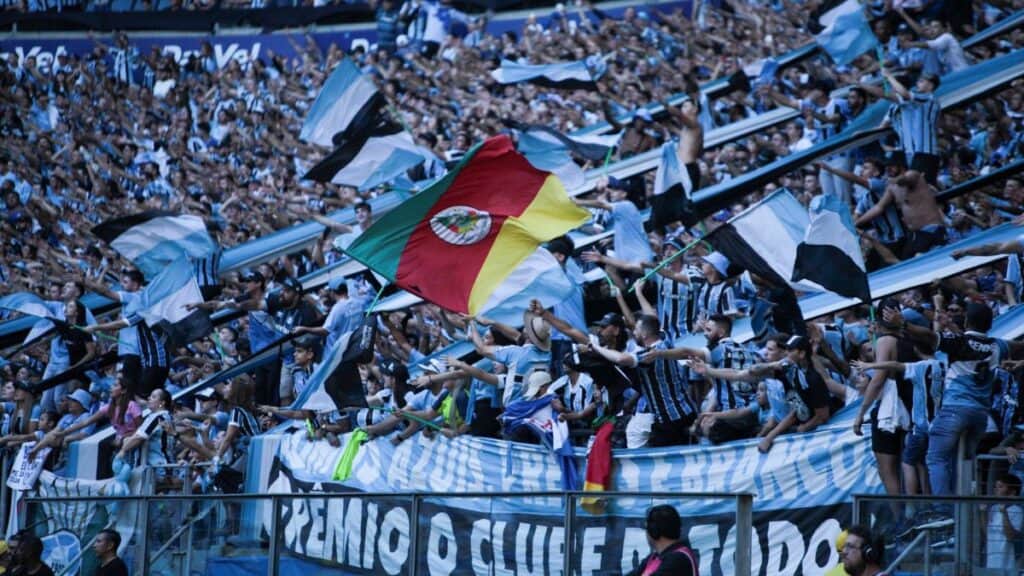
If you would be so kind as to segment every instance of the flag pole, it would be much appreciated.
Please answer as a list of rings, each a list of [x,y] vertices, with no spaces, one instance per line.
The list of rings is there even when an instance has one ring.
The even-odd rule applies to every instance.
[[[372,314],[375,307],[378,303],[381,297],[384,290],[387,286],[387,284],[383,284],[377,292],[369,307],[367,309],[365,316]]]
[[[119,342],[118,338],[105,334],[101,332],[94,332],[93,335],[106,340],[113,342]],[[72,325],[72,327],[80,331],[85,332],[85,327],[78,325]]]
[[[634,293],[638,284],[645,281],[676,259],[703,241],[703,239],[695,239],[671,256],[662,261],[655,267],[649,271],[639,280],[633,284],[629,291]]]
[[[431,421],[427,420],[406,412],[402,412],[401,417],[411,420],[438,431],[442,431],[442,427]],[[372,410],[376,410],[391,414],[394,414],[395,410],[389,408],[384,406],[374,406],[369,408]]]
[[[607,177],[608,169],[613,150],[613,147],[609,147],[604,160],[602,167],[603,175]]]

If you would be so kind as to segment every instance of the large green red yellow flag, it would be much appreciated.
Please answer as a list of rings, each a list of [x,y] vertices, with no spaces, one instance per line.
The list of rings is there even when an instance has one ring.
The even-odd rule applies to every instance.
[[[503,135],[488,139],[467,152],[459,164],[442,179],[382,217],[348,247],[346,253],[402,288],[452,311],[477,314],[508,277],[545,242],[563,234],[587,221],[589,213],[572,203],[558,177],[534,167],[516,150],[510,138]],[[516,288],[506,286],[500,292]]]

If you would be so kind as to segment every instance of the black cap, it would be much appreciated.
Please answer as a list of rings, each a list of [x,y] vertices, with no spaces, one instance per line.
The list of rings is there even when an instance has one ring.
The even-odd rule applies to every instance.
[[[308,334],[295,339],[293,342],[293,347],[311,350],[316,350],[319,345],[319,339],[316,335]]]
[[[259,282],[262,284],[265,280],[264,276],[258,271],[254,270],[244,273],[241,280],[244,282]]]
[[[788,350],[799,350],[810,351],[810,341],[805,336],[799,335],[794,335],[786,342],[785,347]]]
[[[609,312],[602,317],[597,323],[598,326],[605,327],[612,325],[614,325],[624,329],[625,325],[623,318],[620,314],[613,312]]]
[[[288,276],[281,283],[282,287],[301,293],[303,289],[302,283],[294,277]]]

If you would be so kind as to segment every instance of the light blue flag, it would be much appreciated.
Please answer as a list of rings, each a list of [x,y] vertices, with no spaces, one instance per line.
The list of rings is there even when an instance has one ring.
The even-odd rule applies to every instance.
[[[374,96],[378,95],[376,87],[370,78],[364,75],[349,59],[345,58],[339,62],[321,90],[305,119],[300,134],[301,139],[324,146],[331,146],[335,135],[344,132],[361,118],[372,113]]]
[[[41,318],[63,320],[62,304],[48,301],[33,293],[27,292],[18,292],[0,298],[0,308],[11,310],[27,315]],[[52,305],[54,304],[60,304],[59,308]]]
[[[188,305],[203,303],[203,298],[194,274],[194,269],[187,259],[182,258],[170,264],[147,285],[142,291],[138,308],[127,320],[132,321],[142,320],[150,327],[158,328],[168,337],[168,347],[172,348],[205,336],[212,331],[212,324],[207,312],[200,310],[189,310]]]
[[[834,293],[849,297],[855,297],[866,303],[871,300],[867,274],[859,239],[848,208],[837,195],[818,195],[812,201],[810,207],[810,220],[804,239],[798,246],[791,279],[795,281],[807,279]]]
[[[572,160],[568,147],[557,140],[547,138],[533,132],[519,132],[517,142],[517,150],[524,155],[535,168],[553,173],[560,179],[566,189],[570,190],[581,187],[585,184],[585,175],[581,167]]]
[[[816,41],[829,55],[837,65],[847,65],[864,53],[875,50],[879,44],[877,38],[874,34],[860,4],[854,0],[848,0],[842,6],[836,9],[840,12],[828,27],[816,36]]]
[[[147,279],[155,277],[175,261],[183,258],[200,259],[210,257],[218,247],[207,231],[205,222],[199,216],[160,211],[147,211],[141,213],[110,219],[92,228],[92,233],[110,245],[113,249],[132,262]]]
[[[606,64],[603,57],[597,56],[591,56],[584,60],[538,65],[527,65],[508,60],[502,60],[500,67],[491,72],[492,77],[501,84],[510,84],[526,82],[548,87],[567,89],[595,89],[597,80],[606,72]]]

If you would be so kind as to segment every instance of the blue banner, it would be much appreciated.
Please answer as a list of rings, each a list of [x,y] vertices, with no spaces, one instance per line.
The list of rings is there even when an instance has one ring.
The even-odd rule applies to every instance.
[[[428,510],[421,508],[419,530],[425,546],[421,546],[416,573],[453,574],[497,568],[515,573],[555,573],[562,560],[562,499],[528,494],[561,490],[561,472],[554,454],[539,447],[465,436],[453,440],[417,436],[395,447],[384,437],[362,445],[354,462],[352,475],[344,484],[332,481],[332,473],[344,448],[307,440],[305,430],[252,446],[250,473],[260,492],[288,494],[311,492],[386,492],[390,493],[429,492],[452,493],[452,497],[429,500]],[[814,433],[782,435],[767,455],[758,452],[756,439],[717,446],[698,446],[614,451],[612,490],[632,492],[749,492],[754,494],[753,574],[817,574],[838,563],[838,555],[829,545],[848,520],[853,493],[883,493],[868,439],[851,433],[852,413],[847,409]],[[408,563],[408,550],[381,549],[383,527],[349,521],[349,513],[365,519],[372,504],[375,523],[390,515],[405,517],[389,530],[398,530],[397,542],[409,536],[406,502],[317,501],[311,498],[287,502],[283,522],[286,548],[298,555],[341,564],[359,573],[379,573]],[[650,498],[613,499],[599,516],[579,509],[573,563],[584,573],[628,572],[648,551],[641,524]],[[736,542],[732,499],[696,499],[677,502],[684,517],[684,535],[699,555],[700,574],[727,575],[733,571],[730,541]],[[524,497],[509,499],[458,498],[462,492],[522,492]],[[338,547],[337,542],[365,544],[354,562],[351,545]],[[584,469],[585,450],[576,449],[577,464]]]
[[[217,35],[183,33],[179,35],[156,34],[141,32],[128,34],[129,43],[142,55],[148,55],[155,45],[164,54],[172,54],[180,65],[186,64],[190,55],[198,54],[203,42],[210,42],[218,68],[223,68],[232,60],[237,60],[244,68],[253,60],[263,57],[270,51],[290,60],[299,56],[292,42],[304,48],[307,34],[299,33],[238,34],[228,32]],[[21,38],[15,35],[0,40],[0,54],[14,54],[20,59],[33,55],[42,73],[47,74],[56,56],[62,53],[84,56],[92,52],[95,45],[93,41],[80,35],[55,34],[37,34]],[[335,44],[348,53],[360,47],[368,51],[377,43],[376,22],[355,23],[308,33],[324,53],[331,44]],[[519,34],[530,11],[518,11],[499,14],[490,18],[485,31],[497,37],[508,31]],[[652,2],[647,9],[651,11],[673,12],[678,9],[688,14],[692,0],[672,0],[664,2]],[[603,13],[612,18],[620,17],[626,6],[608,7],[599,5]],[[541,21],[546,21],[545,13],[539,13]],[[109,38],[104,38],[103,43],[113,43]],[[594,12],[588,12],[589,17],[594,18]]]

